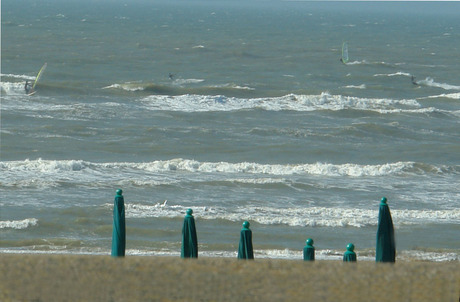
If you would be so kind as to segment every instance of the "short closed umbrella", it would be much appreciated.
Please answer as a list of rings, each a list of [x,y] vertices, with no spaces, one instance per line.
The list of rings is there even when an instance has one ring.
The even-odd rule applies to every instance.
[[[250,225],[248,221],[243,222],[243,227],[241,231],[238,252],[238,259],[254,259],[252,240],[252,232],[249,228]]]
[[[355,252],[354,251],[355,246],[354,245],[353,243],[349,243],[347,246],[347,249],[343,256],[343,262],[355,262],[357,261],[357,257]]]
[[[383,197],[380,204],[379,209],[378,227],[376,239],[376,262],[395,262],[396,250],[395,244],[394,229],[391,215],[389,207],[387,204],[387,198]]]
[[[196,230],[195,221],[193,215],[193,209],[188,209],[185,216],[182,231],[182,237],[181,258],[198,258],[198,243]]]
[[[313,246],[313,239],[309,238],[306,241],[306,245],[303,250],[303,259],[306,261],[314,261],[315,259],[315,249]]]
[[[118,189],[114,200],[113,219],[112,249],[111,256],[116,257],[125,257],[126,237],[125,212],[124,202],[124,198],[122,195],[122,190]]]

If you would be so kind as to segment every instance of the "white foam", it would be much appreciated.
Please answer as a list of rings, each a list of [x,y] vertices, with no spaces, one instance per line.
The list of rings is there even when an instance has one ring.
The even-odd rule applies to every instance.
[[[222,219],[234,222],[247,220],[251,222],[255,222],[265,225],[284,225],[300,227],[354,227],[358,228],[370,226],[376,226],[378,222],[378,209],[347,208],[341,207],[330,208],[326,207],[295,207],[281,208],[254,206],[244,206],[231,208],[214,206],[210,207],[200,206],[190,207],[193,209],[195,217],[206,220],[217,220]],[[435,223],[460,223],[460,209],[442,210],[423,210],[393,209],[391,212],[394,223],[396,227],[403,225],[423,225],[430,222]],[[126,216],[129,218],[179,218],[184,216],[184,214],[189,207],[178,205],[170,204],[163,202],[152,205],[133,203],[126,203]],[[112,208],[113,204],[108,204],[103,205],[108,208]]]
[[[193,84],[197,84],[206,81],[203,79],[195,79],[192,78],[188,79],[176,79],[172,82],[177,85]]]
[[[429,98],[448,98],[456,100],[460,100],[460,92],[458,93],[443,94],[431,96],[425,98],[431,99]]]
[[[25,80],[35,80],[35,76],[24,75],[8,74],[0,74],[0,77],[3,78],[5,77],[9,78],[13,78]],[[3,79],[2,78],[2,83],[3,83]]]
[[[306,111],[329,110],[336,111],[349,109],[374,111],[385,113],[395,110],[404,111],[408,110],[411,111],[423,109],[417,101],[412,99],[404,100],[363,98],[337,95],[332,95],[328,93],[323,93],[320,95],[296,95],[292,94],[280,97],[260,98],[255,98],[249,99],[220,96],[187,95],[175,96],[162,96],[154,95],[143,98],[139,101],[149,110],[162,110],[171,111],[194,112],[233,111],[253,109],[261,109],[269,111],[285,111],[283,110],[306,112]],[[252,90],[251,87],[233,87],[231,88],[246,89]]]
[[[375,177],[395,175],[444,174],[460,174],[460,166],[437,166],[408,162],[400,162],[375,165],[317,163],[309,164],[262,164],[247,162],[236,163],[222,162],[201,162],[194,160],[177,158],[169,160],[140,163],[125,162],[94,163],[81,160],[32,160],[0,162],[0,182],[1,186],[22,187],[38,187],[45,188],[59,186],[63,183],[69,183],[93,187],[116,183],[120,185],[132,184],[139,185],[149,185],[170,184],[189,180],[189,173],[196,173],[195,179],[205,181],[214,180],[232,182],[260,184],[271,183],[286,183],[285,178],[292,175],[311,175],[325,177]]]
[[[142,84],[136,83],[126,83],[124,84],[114,84],[101,88],[104,89],[121,89],[127,91],[135,92],[136,91],[141,91],[145,89],[145,88]]]
[[[35,218],[28,218],[26,219],[21,220],[5,221],[0,221],[0,229],[18,229],[18,230],[27,228],[38,225],[38,220]]]
[[[417,83],[421,85],[424,85],[432,87],[441,88],[445,90],[460,90],[460,86],[447,84],[448,83],[440,83],[433,81],[435,80],[431,78],[427,78],[424,80],[418,81]]]
[[[398,254],[398,259],[407,260],[412,260],[437,262],[456,261],[460,261],[460,255],[455,252],[442,252],[432,251],[412,250],[402,251]]]
[[[362,85],[350,85],[344,86],[341,88],[354,89],[366,89],[366,85],[364,84],[360,84]]]
[[[380,77],[385,76],[387,77],[402,76],[410,77],[411,75],[410,73],[399,71],[399,72],[388,74],[375,74],[374,77]]]
[[[1,81],[0,84],[0,90],[7,95],[25,95],[24,84],[25,83],[19,82],[5,82]]]

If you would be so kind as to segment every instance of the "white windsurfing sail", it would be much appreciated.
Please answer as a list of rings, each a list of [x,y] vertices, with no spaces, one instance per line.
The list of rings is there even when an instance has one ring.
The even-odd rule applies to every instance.
[[[43,74],[47,66],[47,63],[45,63],[40,70],[37,75],[32,87],[32,90],[34,90],[39,80]]]
[[[347,63],[349,59],[348,54],[348,46],[347,42],[343,42],[342,49],[342,61],[343,63]]]

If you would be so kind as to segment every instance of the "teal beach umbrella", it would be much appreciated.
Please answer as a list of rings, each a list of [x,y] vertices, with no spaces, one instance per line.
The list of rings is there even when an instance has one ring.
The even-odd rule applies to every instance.
[[[343,262],[355,262],[357,261],[357,257],[355,252],[354,251],[354,244],[350,243],[347,246],[347,251],[344,253],[343,258]]]
[[[387,198],[383,197],[380,204],[379,211],[378,227],[376,239],[376,262],[395,262],[395,258],[396,252],[395,244],[394,229],[391,215],[389,207],[387,204]]]
[[[306,245],[303,250],[303,259],[306,261],[314,261],[315,259],[315,249],[313,246],[313,239],[309,238],[306,241]]]
[[[239,246],[238,251],[238,259],[254,259],[253,251],[252,238],[252,232],[249,228],[250,225],[248,221],[243,222],[243,227],[241,231]]]
[[[114,200],[113,219],[112,249],[111,254],[114,257],[125,257],[126,237],[125,212],[124,202],[124,198],[122,195],[122,190],[118,189]]]
[[[188,209],[185,216],[182,231],[182,237],[181,258],[198,258],[198,243],[196,230],[195,221],[193,215],[193,209]]]

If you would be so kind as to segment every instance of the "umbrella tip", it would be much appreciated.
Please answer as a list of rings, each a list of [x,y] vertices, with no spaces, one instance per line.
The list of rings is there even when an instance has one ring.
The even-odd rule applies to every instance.
[[[347,246],[347,251],[353,252],[355,247],[353,243],[349,243]]]
[[[186,214],[188,215],[192,215],[193,214],[193,210],[189,208],[188,210],[187,208]]]
[[[244,221],[242,225],[243,225],[243,228],[249,228],[250,224],[248,221]]]
[[[381,204],[387,204],[387,198],[385,197],[384,196],[381,200]]]
[[[122,191],[123,192],[121,189],[117,189],[116,191],[116,195],[122,195]]]
[[[314,242],[313,239],[309,238],[306,240],[306,245],[311,246],[315,243]]]

